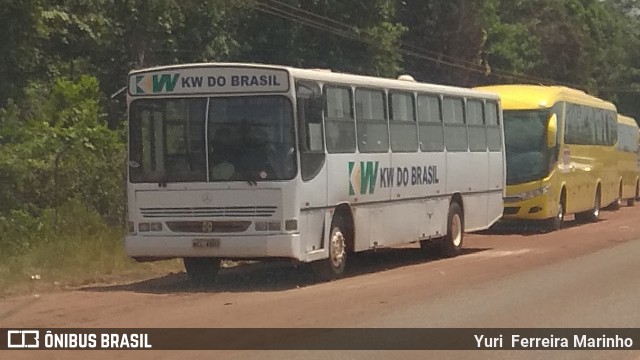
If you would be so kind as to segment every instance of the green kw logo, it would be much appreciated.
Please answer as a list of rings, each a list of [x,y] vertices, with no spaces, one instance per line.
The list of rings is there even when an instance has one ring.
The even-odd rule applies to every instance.
[[[379,163],[378,161],[360,161],[359,163],[355,162],[348,162],[349,170],[349,194],[354,195],[359,194],[363,195],[368,194],[372,194],[375,192],[375,188],[378,171]]]
[[[155,74],[151,76],[145,75],[140,75],[136,76],[136,94],[142,94],[151,92],[154,93],[169,92],[173,92],[176,86],[179,76],[178,72],[174,74]]]

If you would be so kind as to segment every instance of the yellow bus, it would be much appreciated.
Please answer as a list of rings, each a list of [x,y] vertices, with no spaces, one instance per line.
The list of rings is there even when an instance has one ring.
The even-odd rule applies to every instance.
[[[628,206],[633,206],[636,200],[640,196],[638,159],[639,139],[639,128],[637,122],[633,118],[622,115],[618,115],[618,142],[617,146],[618,152],[619,192],[619,198],[618,207],[625,199]]]
[[[619,194],[618,157],[616,146],[618,136],[616,107],[611,103],[589,95],[582,91],[559,86],[517,85],[480,86],[479,90],[496,93],[501,97],[504,113],[507,183],[506,196],[504,200],[503,219],[541,220],[545,226],[552,230],[560,229],[567,214],[574,214],[578,221],[597,221],[602,207],[617,203]]]

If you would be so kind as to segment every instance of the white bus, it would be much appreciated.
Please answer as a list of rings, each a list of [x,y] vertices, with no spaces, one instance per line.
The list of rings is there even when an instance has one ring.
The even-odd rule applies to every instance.
[[[463,232],[486,229],[502,216],[505,177],[502,121],[498,96],[468,89],[418,83],[410,79],[395,80],[279,66],[249,64],[217,63],[160,67],[130,72],[128,89],[129,143],[128,201],[130,233],[125,238],[126,253],[140,262],[182,257],[189,279],[198,285],[213,281],[222,259],[250,259],[283,258],[311,263],[320,276],[328,280],[342,275],[349,253],[419,241],[422,248],[448,257],[457,255],[462,248]]]

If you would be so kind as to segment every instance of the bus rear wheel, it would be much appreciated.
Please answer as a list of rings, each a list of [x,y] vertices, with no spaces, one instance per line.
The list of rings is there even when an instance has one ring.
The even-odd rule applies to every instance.
[[[209,286],[213,285],[220,267],[221,261],[219,258],[200,257],[184,257],[183,261],[188,277],[192,284],[196,286]]]
[[[447,235],[439,242],[438,251],[441,256],[449,258],[459,255],[462,249],[464,233],[464,218],[462,210],[460,206],[457,202],[452,202],[449,208],[447,222]]]
[[[347,255],[347,249],[344,230],[346,232],[346,224],[342,217],[337,216],[332,220],[331,231],[328,245],[329,255],[327,259],[315,261],[311,263],[313,269],[319,279],[326,281],[330,281],[338,278],[342,276],[346,267]]]

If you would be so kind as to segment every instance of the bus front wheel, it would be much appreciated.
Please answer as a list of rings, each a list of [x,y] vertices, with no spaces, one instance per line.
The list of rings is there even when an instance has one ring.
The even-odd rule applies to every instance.
[[[556,231],[561,229],[564,223],[565,210],[564,207],[563,201],[559,201],[557,215],[552,218],[551,217],[548,221],[548,229],[551,231]]]
[[[346,232],[346,224],[342,217],[338,216],[333,219],[331,226],[331,231],[328,244],[329,255],[327,259],[315,261],[311,263],[313,269],[316,274],[321,280],[328,281],[336,279],[342,276],[346,267],[347,255],[347,249],[344,230]]]
[[[220,267],[221,262],[220,258],[196,257],[187,258],[183,258],[183,262],[189,279],[194,286],[208,286],[213,285]]]

